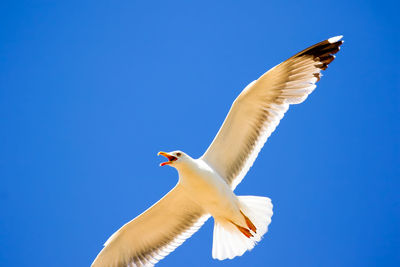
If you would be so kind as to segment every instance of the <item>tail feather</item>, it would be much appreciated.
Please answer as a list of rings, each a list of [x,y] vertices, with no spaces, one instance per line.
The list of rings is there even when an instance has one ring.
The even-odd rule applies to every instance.
[[[243,255],[248,249],[253,247],[253,241],[245,236],[231,223],[223,222],[216,221],[214,228],[214,236],[212,256],[217,259],[221,260],[229,258],[230,259],[234,258],[234,257]]]
[[[213,244],[212,257],[221,260],[228,258],[231,259],[237,256],[243,255],[247,250],[251,250],[261,239],[262,237],[267,231],[273,214],[272,209],[272,204],[270,199],[266,197],[248,196],[239,196],[240,209],[245,217],[247,224],[247,218],[252,225],[248,226],[253,236],[248,237],[236,227],[233,223],[228,220],[215,220],[213,240]],[[257,230],[254,233],[254,231],[253,227]]]

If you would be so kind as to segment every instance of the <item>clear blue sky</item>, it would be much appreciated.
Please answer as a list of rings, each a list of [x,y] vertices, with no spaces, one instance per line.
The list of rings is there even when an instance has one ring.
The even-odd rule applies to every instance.
[[[203,153],[218,130],[233,100],[247,84],[278,63],[310,45],[332,36],[343,34],[345,43],[313,93],[303,104],[292,107],[268,141],[248,175],[236,190],[237,194],[269,196],[275,205],[269,233],[254,250],[234,260],[219,262],[211,258],[213,220],[209,220],[203,228],[163,261],[159,266],[399,266],[400,258],[399,63],[398,3],[381,1],[294,1],[167,1],[1,1],[0,9],[0,266],[89,266],[107,238],[122,225],[143,211],[170,190],[177,181],[177,173],[171,168],[157,166],[163,160],[155,155],[159,151],[181,149],[196,158]]]

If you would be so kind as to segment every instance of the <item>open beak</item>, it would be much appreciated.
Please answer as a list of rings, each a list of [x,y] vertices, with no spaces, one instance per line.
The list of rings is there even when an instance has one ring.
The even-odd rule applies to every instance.
[[[169,160],[166,162],[164,162],[159,165],[162,166],[163,166],[171,164],[178,159],[174,156],[168,153],[160,151],[157,155],[161,155],[167,158]]]

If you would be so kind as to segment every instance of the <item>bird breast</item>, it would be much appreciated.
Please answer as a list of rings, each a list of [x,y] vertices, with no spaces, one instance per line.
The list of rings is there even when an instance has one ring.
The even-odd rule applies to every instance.
[[[237,198],[227,183],[210,167],[204,162],[198,159],[196,163],[179,170],[179,181],[185,189],[185,191],[192,200],[202,207],[205,211],[209,213],[214,217],[232,218],[237,216],[240,212]]]

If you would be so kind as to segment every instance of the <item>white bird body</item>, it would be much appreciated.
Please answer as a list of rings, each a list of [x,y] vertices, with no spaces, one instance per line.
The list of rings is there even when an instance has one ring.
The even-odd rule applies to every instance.
[[[183,187],[185,192],[188,196],[191,199],[204,209],[205,212],[211,214],[216,220],[219,218],[227,218],[232,221],[241,226],[246,227],[246,225],[243,217],[240,213],[239,202],[237,197],[234,193],[231,188],[222,177],[205,162],[201,159],[190,159],[176,166],[179,174],[179,184]]]
[[[290,105],[302,103],[314,89],[321,76],[321,72],[332,62],[342,43],[340,35],[318,43],[300,52],[268,71],[245,88],[234,102],[225,120],[213,141],[205,153],[198,159],[194,159],[180,151],[158,153],[169,159],[160,166],[169,165],[177,169],[180,178],[176,186],[160,200],[147,210],[123,226],[106,241],[102,250],[93,262],[92,267],[152,266],[175,249],[200,228],[209,217],[213,216],[215,221],[213,238],[212,257],[221,260],[240,256],[255,246],[267,231],[273,214],[271,201],[268,197],[248,196],[236,196],[233,191],[242,180],[252,165],[265,142],[278,125]]]

